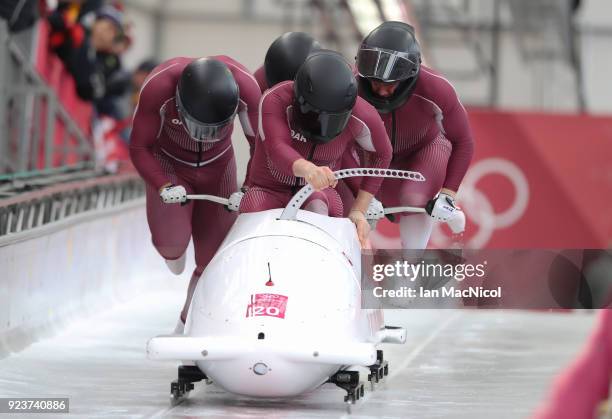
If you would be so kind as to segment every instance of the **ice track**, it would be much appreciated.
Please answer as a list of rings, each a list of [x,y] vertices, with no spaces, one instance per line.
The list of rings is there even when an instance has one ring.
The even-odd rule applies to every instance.
[[[366,385],[366,397],[353,406],[350,417],[342,400],[344,392],[333,385],[326,385],[313,392],[291,400],[257,400],[235,396],[215,387],[198,383],[188,399],[174,408],[169,405],[169,387],[176,374],[176,363],[148,361],[145,356],[145,344],[149,337],[173,331],[182,301],[185,283],[179,281],[172,283],[172,289],[154,291],[91,317],[73,322],[59,335],[39,342],[20,352],[0,360],[0,397],[70,397],[70,418],[136,418],[155,417],[178,418],[356,418],[527,418],[545,394],[553,375],[567,364],[582,345],[593,322],[593,315],[581,314],[493,311],[417,310],[387,311],[387,324],[406,326],[408,332],[407,345],[387,345],[383,348],[390,365],[390,376],[372,391]],[[38,414],[30,416],[37,418],[59,416]]]

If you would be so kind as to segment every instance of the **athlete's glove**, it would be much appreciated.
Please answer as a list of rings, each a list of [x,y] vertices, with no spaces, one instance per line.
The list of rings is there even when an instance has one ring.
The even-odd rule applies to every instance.
[[[240,191],[239,192],[235,192],[231,194],[229,198],[229,202],[226,208],[230,211],[238,211],[240,206],[241,200],[244,195],[244,192]]]
[[[445,193],[440,193],[437,197],[433,199],[428,202],[425,208],[427,213],[434,219],[442,222],[446,222],[454,216],[457,210],[455,205],[454,198],[449,195]]]
[[[178,186],[174,185],[170,185],[161,189],[160,196],[163,202],[168,204],[175,203],[185,203],[187,200],[187,194],[186,190],[183,186],[179,185]]]
[[[366,212],[366,217],[369,223],[372,230],[376,229],[377,222],[384,217],[384,208],[381,202],[376,199],[377,198],[372,198]]]

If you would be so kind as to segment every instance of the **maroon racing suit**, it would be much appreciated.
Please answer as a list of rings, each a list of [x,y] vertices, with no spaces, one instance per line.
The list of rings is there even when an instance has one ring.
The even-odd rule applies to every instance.
[[[466,112],[450,82],[429,68],[422,66],[414,92],[406,103],[391,112],[381,115],[393,148],[393,158],[389,168],[404,170],[419,171],[426,179],[425,183],[390,178],[384,180],[377,197],[385,207],[406,206],[424,207],[443,187],[457,191],[471,161],[473,153],[473,139]],[[360,160],[354,152],[345,154],[343,161],[343,168],[358,167],[361,160],[361,166],[367,167],[370,163],[367,153],[359,152]],[[357,185],[348,181],[354,194]]]
[[[553,387],[548,398],[533,417],[533,419],[567,419],[605,417],[597,412],[598,406],[610,397],[610,385],[612,378],[612,309],[603,309],[598,312],[599,318],[594,332],[588,340],[586,346],[573,362],[570,367],[557,377],[554,382]],[[608,410],[610,409],[608,401]]]
[[[264,65],[262,65],[254,72],[254,76],[259,86],[262,93],[263,93],[269,88],[267,80],[265,74],[265,69]]]
[[[355,145],[368,152],[371,168],[387,168],[391,159],[391,146],[382,122],[375,109],[361,98],[357,98],[350,120],[342,133],[328,143],[318,144],[309,141],[291,127],[294,97],[293,90],[293,81],[286,81],[278,84],[265,92],[260,101],[258,138],[252,162],[249,182],[251,186],[243,198],[240,208],[241,212],[252,212],[284,207],[296,191],[305,184],[305,179],[294,176],[292,168],[294,162],[300,159],[306,159],[318,166],[327,166],[333,171],[340,169],[343,154]],[[343,204],[337,192],[333,188],[328,188],[312,195],[311,201],[321,200],[330,216],[343,216]],[[376,194],[382,182],[381,178],[368,177],[364,179],[360,186],[365,191]]]
[[[179,57],[169,60],[154,69],[143,86],[138,106],[135,112],[130,148],[130,154],[134,165],[147,184],[147,216],[154,246],[165,259],[173,260],[182,256],[193,236],[197,271],[201,272],[210,260],[237,216],[219,205],[205,201],[189,201],[186,205],[164,204],[159,197],[159,188],[168,183],[185,186],[187,193],[216,195],[226,197],[237,190],[236,168],[230,133],[224,138],[216,142],[196,142],[187,132],[178,113],[175,96],[178,80],[185,66],[195,59]],[[238,115],[248,142],[254,144],[257,119],[258,103],[261,95],[257,82],[244,66],[226,56],[209,57],[226,63],[239,87],[240,99]]]

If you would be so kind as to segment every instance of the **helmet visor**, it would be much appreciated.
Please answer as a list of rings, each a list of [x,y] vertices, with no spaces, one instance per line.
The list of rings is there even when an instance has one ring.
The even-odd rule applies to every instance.
[[[357,69],[360,76],[367,78],[373,78],[378,79],[384,82],[392,82],[404,80],[414,76],[418,73],[420,66],[419,60],[415,57],[407,54],[389,50],[374,48],[365,48],[359,50],[357,56]]]
[[[300,111],[296,112],[297,126],[299,131],[307,138],[316,142],[326,142],[330,141],[336,137],[345,129],[352,114],[352,110],[338,113],[333,113],[321,111],[319,112],[312,109],[303,109],[308,106],[302,106]]]
[[[184,107],[177,90],[176,101],[179,114],[181,117],[184,127],[192,138],[194,140],[198,142],[204,142],[208,143],[213,142],[218,142],[231,134],[233,127],[233,121],[238,110],[238,105],[232,115],[225,120],[217,123],[204,123],[199,121],[191,116]]]

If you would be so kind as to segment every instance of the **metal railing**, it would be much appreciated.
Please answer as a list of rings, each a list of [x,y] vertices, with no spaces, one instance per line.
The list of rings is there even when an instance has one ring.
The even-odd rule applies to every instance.
[[[42,189],[30,192],[24,192],[16,196],[0,200],[0,245],[6,236],[15,236],[30,231],[35,232],[42,227],[88,213],[94,213],[114,208],[122,204],[144,197],[145,193],[145,185],[137,174],[123,174],[89,179],[81,181],[56,184]]]
[[[61,170],[74,168],[76,164],[68,160],[76,160],[77,167],[94,168],[94,149],[92,141],[82,131],[58,99],[56,92],[44,81],[33,65],[30,59],[12,37],[4,20],[0,20],[0,177],[0,181],[13,178],[40,174],[42,170]],[[62,134],[59,142],[57,137],[60,129]]]

